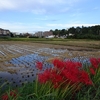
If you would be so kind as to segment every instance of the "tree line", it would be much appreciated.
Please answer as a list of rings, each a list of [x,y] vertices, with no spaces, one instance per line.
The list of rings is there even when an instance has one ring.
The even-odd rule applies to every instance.
[[[67,38],[71,38],[80,39],[95,39],[100,40],[100,25],[94,25],[96,26],[92,26],[86,27],[85,26],[79,27],[71,27],[68,29],[64,29],[58,30],[60,29],[51,30],[49,30],[53,32],[53,35],[57,36],[55,37],[67,36]]]

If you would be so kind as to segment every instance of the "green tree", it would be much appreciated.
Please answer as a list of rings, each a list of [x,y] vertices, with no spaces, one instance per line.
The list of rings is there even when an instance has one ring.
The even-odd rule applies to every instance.
[[[55,37],[59,36],[59,31],[60,30],[56,29],[53,31],[53,35],[55,35]]]

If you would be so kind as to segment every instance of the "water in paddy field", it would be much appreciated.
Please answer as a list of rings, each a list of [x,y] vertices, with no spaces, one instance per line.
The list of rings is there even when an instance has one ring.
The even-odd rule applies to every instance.
[[[49,68],[53,66],[53,65],[46,62],[44,61],[49,57],[41,56],[37,55],[39,54],[32,54],[24,56],[23,56],[16,58],[11,59],[9,62],[5,62],[6,66],[7,64],[10,65],[6,71],[0,71],[0,84],[4,84],[2,83],[7,82],[8,84],[12,84],[12,86],[20,86],[24,84],[25,83],[29,82],[33,82],[36,78],[37,72],[39,72],[39,73],[46,69],[47,68]],[[43,62],[43,69],[44,70],[40,71],[36,68],[36,62],[38,61]]]
[[[5,71],[0,71],[0,85],[4,83],[5,82],[7,82],[7,84],[10,84],[15,87],[20,86],[21,86],[26,83],[30,82],[34,82],[34,81],[36,78],[37,73],[39,73],[43,72],[46,68],[50,68],[54,66],[50,63],[45,61],[49,59],[50,58],[46,56],[42,56],[37,53],[33,54],[31,54],[23,56],[17,57],[19,58],[13,58],[9,61],[5,61],[4,65]],[[89,58],[80,57],[76,57],[71,59],[70,60],[75,61],[79,61],[83,63],[81,64],[86,64],[84,63],[90,64],[89,60],[87,59]],[[36,62],[39,61],[43,63],[43,69],[44,70],[40,71],[36,68]],[[54,54],[59,53],[60,53],[61,49],[60,51],[56,50],[58,51],[54,50],[51,50],[47,53],[51,53],[55,56],[53,57],[58,56]],[[65,58],[64,60],[68,60],[70,59]],[[47,48],[46,47],[45,52],[47,52]],[[41,52],[41,50],[38,51]]]

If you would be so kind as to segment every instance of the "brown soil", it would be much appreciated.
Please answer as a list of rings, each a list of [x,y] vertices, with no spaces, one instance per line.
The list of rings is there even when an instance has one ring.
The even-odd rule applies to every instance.
[[[4,53],[5,54],[4,56],[1,52],[0,55],[0,71],[8,71],[10,73],[16,73],[19,69],[20,68],[14,69],[9,67],[13,65],[12,64],[8,65],[9,64],[5,65],[4,62],[4,61],[8,61],[13,58],[19,57],[20,56],[29,54],[34,53],[40,49],[43,48],[48,48],[57,50],[61,49],[59,50],[66,50],[66,52],[59,53],[59,58],[66,58],[64,57],[70,58],[83,56],[91,58],[89,57],[100,57],[100,50],[98,49],[89,48],[70,46],[55,45],[49,44],[34,43],[32,42],[20,42],[16,41],[18,42],[14,41],[16,42],[10,41],[1,41],[0,44],[0,51]],[[51,55],[51,54],[43,52],[40,52],[39,55],[47,56],[51,57],[52,60],[55,57]],[[22,50],[23,53],[18,52],[15,50],[8,47],[14,47],[12,46],[16,46],[16,50],[17,48],[20,52]],[[16,54],[14,54],[10,52],[14,52]]]

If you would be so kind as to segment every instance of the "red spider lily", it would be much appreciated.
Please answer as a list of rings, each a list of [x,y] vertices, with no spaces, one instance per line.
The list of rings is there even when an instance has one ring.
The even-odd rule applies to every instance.
[[[74,62],[75,66],[79,68],[82,67],[82,63],[78,62]]]
[[[100,65],[100,58],[97,59],[99,63]]]
[[[78,62],[66,61],[65,64],[65,69],[69,70],[70,71],[75,71],[73,72],[78,73],[76,72],[80,70],[78,68],[82,67],[82,64]]]
[[[78,74],[75,74],[70,72],[66,70],[63,70],[61,74],[62,74],[65,80],[67,80],[68,83],[68,81],[72,83],[70,84],[73,84],[79,82]]]
[[[81,82],[87,85],[92,85],[93,84],[90,78],[89,77],[88,73],[83,70],[82,70],[80,74],[80,82]]]
[[[82,64],[78,62],[66,61],[62,61],[58,59],[54,59],[56,60],[53,60],[54,67],[53,69],[49,69],[45,70],[42,74],[39,74],[39,78],[38,76],[39,82],[44,83],[48,82],[46,81],[51,81],[55,88],[59,87],[60,85],[62,86],[66,85],[70,83],[70,85],[72,85],[78,83],[80,84],[81,83],[88,85],[92,85],[92,82],[88,75],[88,73],[83,70],[81,69],[83,68],[80,69],[81,66],[82,68]]]
[[[60,69],[64,68],[65,64],[64,62],[59,59],[54,59],[53,62],[52,62],[55,67]]]
[[[100,63],[100,58],[90,58],[90,61],[92,65],[90,68],[90,71],[92,75],[95,75],[97,73],[95,72],[97,68],[98,70]]]
[[[52,84],[53,82],[54,88],[57,88],[62,81],[63,81],[63,77],[58,73],[54,70],[54,72],[52,69],[51,73],[51,77],[50,77]]]
[[[39,70],[42,70],[43,66],[43,63],[42,62],[38,62],[37,61],[36,66]]]
[[[100,64],[100,58],[96,59],[97,58],[90,58],[90,61],[92,65],[95,69],[97,69],[99,64]]]
[[[91,74],[95,75],[96,74],[94,69],[91,67],[90,70]]]
[[[17,95],[17,91],[13,90],[15,91],[11,91],[10,94],[10,96],[13,97],[14,100],[16,99]],[[1,97],[2,99],[3,100],[9,100],[9,97],[7,93],[5,94]]]
[[[47,69],[43,72],[45,73],[42,73],[38,74],[38,81],[41,83],[46,83],[50,78],[51,73],[51,69]]]
[[[54,79],[52,79],[52,82],[54,86],[54,88],[57,88],[61,83],[62,81],[63,83],[62,77],[60,75],[56,75]]]
[[[2,100],[8,100],[8,98],[9,98],[7,94],[6,94],[2,96]]]

